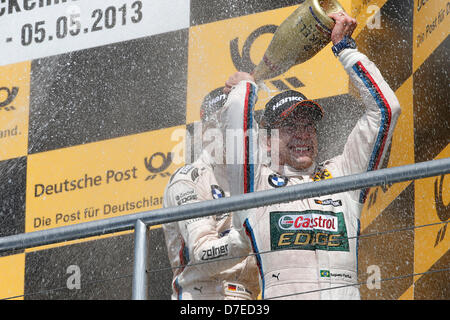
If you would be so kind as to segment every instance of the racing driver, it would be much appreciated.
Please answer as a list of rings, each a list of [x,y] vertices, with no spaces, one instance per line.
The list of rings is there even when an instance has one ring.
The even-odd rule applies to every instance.
[[[251,161],[258,158],[252,153],[257,142],[258,126],[253,117],[257,86],[251,74],[240,72],[235,73],[228,79],[224,92],[230,93],[221,115],[222,129],[243,130],[245,134],[238,146],[237,164],[228,167],[232,195],[276,188],[341,176],[355,174],[378,169],[390,142],[400,111],[399,102],[375,65],[363,54],[358,51],[351,36],[356,26],[356,20],[344,13],[329,14],[336,21],[331,33],[334,52],[348,74],[351,81],[358,90],[366,111],[358,121],[348,137],[341,154],[320,164],[316,163],[317,151],[317,130],[324,113],[320,105],[296,91],[285,91],[273,97],[265,106],[261,127],[271,131],[271,138],[267,142],[272,151],[277,143],[279,158],[275,165],[273,157],[271,166]],[[237,226],[243,226],[247,233],[246,238],[251,244],[256,255],[260,278],[260,285],[263,299],[361,299],[357,285],[357,237],[359,233],[359,219],[368,191],[364,189],[267,206],[233,214]],[[278,137],[273,135],[278,129]]]

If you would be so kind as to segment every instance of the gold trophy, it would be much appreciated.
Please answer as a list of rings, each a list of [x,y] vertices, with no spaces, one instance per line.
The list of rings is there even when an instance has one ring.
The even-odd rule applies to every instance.
[[[277,29],[262,59],[253,72],[253,76],[257,82],[275,77],[287,71],[293,66],[304,62],[310,59],[331,41],[331,31],[334,26],[334,21],[327,14],[344,11],[341,5],[335,0],[305,0],[299,6]]]

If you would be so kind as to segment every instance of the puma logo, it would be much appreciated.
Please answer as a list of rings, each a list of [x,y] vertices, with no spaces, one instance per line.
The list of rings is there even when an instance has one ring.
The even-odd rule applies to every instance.
[[[196,290],[200,292],[201,294],[202,292],[202,287],[199,288],[195,287],[194,286],[194,290]]]
[[[278,275],[272,274],[273,279],[274,278],[278,278],[276,279],[279,280],[279,277],[280,273],[276,274]]]

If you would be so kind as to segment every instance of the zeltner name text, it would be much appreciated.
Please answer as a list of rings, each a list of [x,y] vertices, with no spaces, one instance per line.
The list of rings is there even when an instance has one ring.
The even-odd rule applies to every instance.
[[[65,179],[64,181],[50,184],[34,184],[34,197],[37,198],[46,195],[50,196],[55,194],[91,188],[105,184],[116,183],[130,180],[138,178],[137,173],[137,168],[133,166],[131,169],[119,170],[107,170],[103,176],[101,175],[92,176],[85,174],[81,177],[74,179]]]

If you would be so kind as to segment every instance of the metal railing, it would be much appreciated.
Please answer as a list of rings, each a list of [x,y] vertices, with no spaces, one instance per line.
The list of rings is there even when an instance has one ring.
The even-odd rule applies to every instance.
[[[159,209],[133,214],[77,224],[69,226],[9,236],[0,238],[0,252],[23,249],[72,240],[135,229],[135,236],[132,299],[137,300],[147,299],[147,277],[146,273],[147,251],[147,230],[149,226],[157,225],[171,222],[248,209],[279,203],[287,202],[371,187],[425,178],[450,173],[450,158],[441,159],[357,174],[276,189],[256,192],[242,195],[195,203],[176,207]]]

